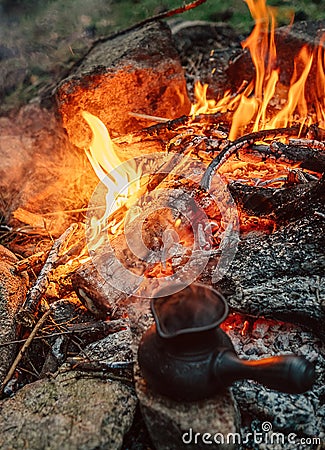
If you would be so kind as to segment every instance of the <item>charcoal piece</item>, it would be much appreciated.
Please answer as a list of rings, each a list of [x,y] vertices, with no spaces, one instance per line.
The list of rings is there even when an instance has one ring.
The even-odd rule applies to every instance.
[[[142,113],[172,119],[188,113],[190,109],[190,103],[187,96],[185,78],[176,49],[174,48],[169,27],[159,22],[154,22],[132,31],[96,43],[85,57],[75,67],[69,77],[62,81],[56,92],[56,97],[59,111],[62,117],[64,126],[67,130],[70,141],[80,147],[85,147],[90,141],[91,134],[80,114],[80,110],[86,110],[98,116],[110,131],[120,134],[125,134],[142,128],[149,123],[132,116],[128,113]]]
[[[256,186],[248,186],[239,182],[231,182],[228,188],[239,206],[250,214],[260,216],[270,216],[279,220],[287,220],[290,218],[297,218],[307,210],[310,210],[311,202],[316,199],[319,200],[325,199],[325,178],[317,182],[313,181],[307,183],[281,188],[268,188]]]
[[[305,169],[321,173],[325,171],[325,155],[324,151],[317,149],[305,147],[299,147],[292,145],[288,145],[278,142],[277,143],[268,147],[267,153],[273,156],[277,159],[292,162],[300,162],[299,167]]]

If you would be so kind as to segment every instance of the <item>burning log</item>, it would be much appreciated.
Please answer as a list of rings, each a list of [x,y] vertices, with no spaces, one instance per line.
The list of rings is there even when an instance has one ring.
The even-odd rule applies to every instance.
[[[161,253],[164,242],[164,233],[173,230],[175,222],[183,212],[188,209],[189,196],[184,195],[184,191],[175,189],[170,192],[159,192],[159,199],[155,194],[153,204],[153,213],[147,218],[147,210],[141,214],[126,228],[126,232],[113,238],[108,246],[103,246],[91,261],[82,265],[73,275],[73,284],[80,299],[87,305],[88,309],[98,315],[107,314],[116,304],[140,289],[145,289],[146,283],[151,281],[144,275],[149,266],[153,266],[158,255],[164,259]],[[177,255],[183,263],[187,255]],[[197,263],[199,264],[200,253],[198,250]],[[141,231],[145,223],[146,232]],[[148,193],[149,200],[152,194]],[[132,248],[129,247],[132,241]],[[114,286],[119,285],[118,289]]]

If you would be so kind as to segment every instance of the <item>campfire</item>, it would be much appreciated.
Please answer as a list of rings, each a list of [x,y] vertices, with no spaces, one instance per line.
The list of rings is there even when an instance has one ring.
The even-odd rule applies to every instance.
[[[33,386],[46,392],[50,375],[58,387],[90,378],[89,393],[109,382],[119,394],[112,402],[123,416],[122,397],[129,408],[116,438],[105,429],[95,448],[127,448],[132,439],[144,448],[185,448],[194,435],[215,434],[215,444],[231,444],[236,449],[236,442],[225,442],[226,435],[236,435],[243,448],[255,448],[254,433],[263,433],[264,439],[271,439],[273,431],[282,434],[288,449],[306,442],[320,448],[323,431],[324,331],[324,303],[325,33],[320,28],[310,41],[296,37],[295,25],[277,29],[275,11],[262,0],[246,0],[255,24],[253,32],[230,53],[219,81],[215,66],[207,79],[193,83],[190,72],[193,62],[182,46],[182,34],[204,25],[196,23],[187,29],[175,25],[174,35],[185,72],[186,80],[167,26],[154,20],[112,38],[98,42],[58,85],[51,97],[54,111],[43,117],[59,153],[47,168],[41,154],[35,156],[34,170],[41,175],[52,171],[51,184],[44,174],[44,186],[38,189],[31,178],[2,226],[1,264],[5,273],[2,290],[8,317],[0,344],[3,350],[1,377],[5,421],[23,395],[32,395]],[[246,374],[240,377],[220,366],[218,370],[226,378],[216,390],[205,381],[195,390],[181,367],[183,392],[176,379],[151,377],[150,354],[156,368],[165,357],[169,368],[175,363],[163,355],[154,335],[137,363],[139,343],[148,329],[158,330],[157,339],[166,338],[168,351],[201,347],[201,334],[192,335],[196,326],[207,337],[209,346],[218,325],[218,345],[231,351],[224,363]],[[184,291],[192,300],[188,309],[176,306]],[[44,445],[24,431],[26,443],[40,449]],[[16,119],[18,124],[27,123],[24,114],[34,114],[32,105]],[[215,49],[207,49],[208,61],[217,64]],[[273,372],[254,375],[260,364]],[[29,139],[45,140],[31,128]],[[164,297],[171,299],[171,309],[164,310]],[[52,413],[65,415],[56,403]],[[57,168],[61,158],[67,170]],[[71,397],[56,387],[59,396]],[[210,295],[218,300],[209,306]],[[103,64],[109,53],[111,64]],[[286,440],[290,432],[297,440]],[[13,418],[15,428],[20,419]]]

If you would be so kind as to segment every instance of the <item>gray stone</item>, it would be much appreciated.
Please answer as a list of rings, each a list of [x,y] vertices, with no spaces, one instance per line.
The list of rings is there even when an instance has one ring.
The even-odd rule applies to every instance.
[[[132,345],[132,336],[129,328],[112,334],[111,334],[100,340],[87,345],[81,354],[85,356],[92,362],[97,362],[108,367],[124,368],[122,367],[132,367],[133,359],[133,354],[131,349]]]
[[[137,29],[97,43],[76,67],[74,72],[60,84],[56,92],[58,107],[71,142],[80,147],[85,147],[89,142],[91,136],[90,131],[80,114],[80,110],[85,110],[99,117],[111,133],[125,134],[139,129],[152,123],[130,116],[129,113],[139,113],[153,115],[173,119],[189,112],[190,104],[187,94],[184,73],[172,41],[170,29],[159,21]]]
[[[15,397],[1,402],[0,423],[0,446],[2,450],[18,450],[25,448],[36,450],[98,450],[117,449],[121,448],[124,434],[128,431],[132,423],[137,401],[133,389],[117,381],[104,380],[77,372],[70,371],[59,374],[51,379],[46,379],[27,385],[18,392]]]
[[[0,345],[17,339],[16,330],[15,315],[22,305],[26,297],[28,281],[28,277],[26,273],[15,273],[14,263],[18,261],[15,255],[4,247],[0,245]],[[15,357],[17,346],[15,345],[1,346],[0,357],[0,384],[2,383]]]
[[[228,391],[207,400],[188,403],[184,402],[177,402],[153,392],[147,385],[143,378],[136,376],[136,390],[140,403],[141,410],[147,427],[156,450],[200,449],[205,449],[205,447],[231,450],[238,447],[233,442],[231,437],[229,441],[227,435],[232,435],[239,432],[239,427],[240,417],[232,394]],[[210,437],[203,438],[204,433],[210,433]],[[208,444],[203,439],[207,439],[212,442]],[[216,441],[213,440],[216,435]]]

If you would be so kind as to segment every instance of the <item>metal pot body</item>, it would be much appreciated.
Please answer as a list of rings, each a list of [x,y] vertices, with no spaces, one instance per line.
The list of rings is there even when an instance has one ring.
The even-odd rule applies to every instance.
[[[153,325],[145,334],[139,346],[138,359],[142,374],[152,388],[161,394],[184,401],[193,401],[213,396],[221,391],[225,386],[229,384],[229,380],[225,380],[214,375],[214,365],[216,358],[222,348],[226,348],[234,352],[232,344],[227,335],[218,329],[210,330],[205,333],[181,336],[170,339],[163,339],[157,333],[156,325]]]

